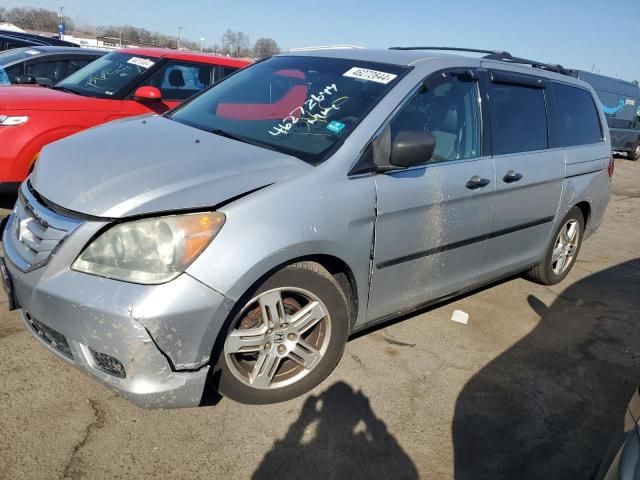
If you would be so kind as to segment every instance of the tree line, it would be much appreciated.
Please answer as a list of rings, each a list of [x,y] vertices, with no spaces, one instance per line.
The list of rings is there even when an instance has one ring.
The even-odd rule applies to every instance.
[[[202,50],[206,52],[242,57],[262,58],[281,52],[277,42],[272,38],[258,38],[252,45],[248,35],[241,31],[226,30],[222,36],[219,43],[204,45],[186,38],[180,38],[176,35],[168,35],[157,31],[153,32],[143,28],[130,25],[106,25],[96,26],[76,21],[72,18],[65,16],[65,23],[67,34],[87,34],[98,37],[107,37],[119,39],[123,44],[130,43],[138,43],[173,48],[186,48],[190,50]],[[9,22],[25,30],[51,33],[58,32],[59,17],[57,12],[43,8],[25,7],[16,7],[9,9],[0,6],[0,22]]]

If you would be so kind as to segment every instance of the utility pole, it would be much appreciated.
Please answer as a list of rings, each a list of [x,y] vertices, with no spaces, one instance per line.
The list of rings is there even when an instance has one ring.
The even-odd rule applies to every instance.
[[[177,43],[177,48],[179,51],[180,47],[181,35],[183,28],[183,26],[178,26]]]

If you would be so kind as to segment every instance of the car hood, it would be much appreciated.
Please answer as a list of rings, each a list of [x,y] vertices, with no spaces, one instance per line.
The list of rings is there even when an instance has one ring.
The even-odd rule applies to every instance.
[[[116,111],[120,109],[120,100],[99,99],[65,92],[35,85],[28,86],[12,85],[0,87],[0,112],[7,110],[55,111],[84,111],[88,110],[99,111]]]
[[[68,210],[99,217],[120,218],[134,215],[208,207],[212,207],[251,191],[312,169],[310,165],[293,157],[202,131],[159,116],[145,116],[115,122],[88,130],[49,145],[44,148],[30,179],[32,186],[42,197]]]

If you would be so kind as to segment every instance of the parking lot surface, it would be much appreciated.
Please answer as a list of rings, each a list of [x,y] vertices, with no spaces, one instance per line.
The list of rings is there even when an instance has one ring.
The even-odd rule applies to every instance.
[[[0,319],[0,479],[96,478],[320,479],[511,478],[590,478],[615,438],[621,435],[626,404],[640,381],[640,164],[619,157],[616,162],[613,195],[602,228],[583,245],[577,264],[567,279],[555,287],[543,287],[517,277],[360,335],[349,342],[343,359],[333,374],[310,394],[286,403],[267,406],[244,406],[225,399],[211,407],[183,410],[140,410],[43,349],[24,328],[16,313],[8,313],[3,296]],[[454,309],[468,312],[468,325],[450,321]]]

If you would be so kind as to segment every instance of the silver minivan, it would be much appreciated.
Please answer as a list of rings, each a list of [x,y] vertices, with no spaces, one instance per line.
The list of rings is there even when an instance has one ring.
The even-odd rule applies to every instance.
[[[306,51],[274,56],[238,72],[165,115],[153,115],[118,121],[64,139],[44,148],[31,177],[21,186],[18,203],[4,226],[2,274],[12,308],[20,309],[27,328],[50,350],[142,407],[196,407],[211,388],[239,402],[258,404],[289,400],[318,385],[337,365],[351,333],[518,272],[543,285],[561,282],[575,263],[583,240],[599,227],[609,198],[613,163],[607,123],[590,85],[565,74],[561,67],[515,58],[502,51],[468,57],[433,49],[401,48],[385,50],[345,49]]]

